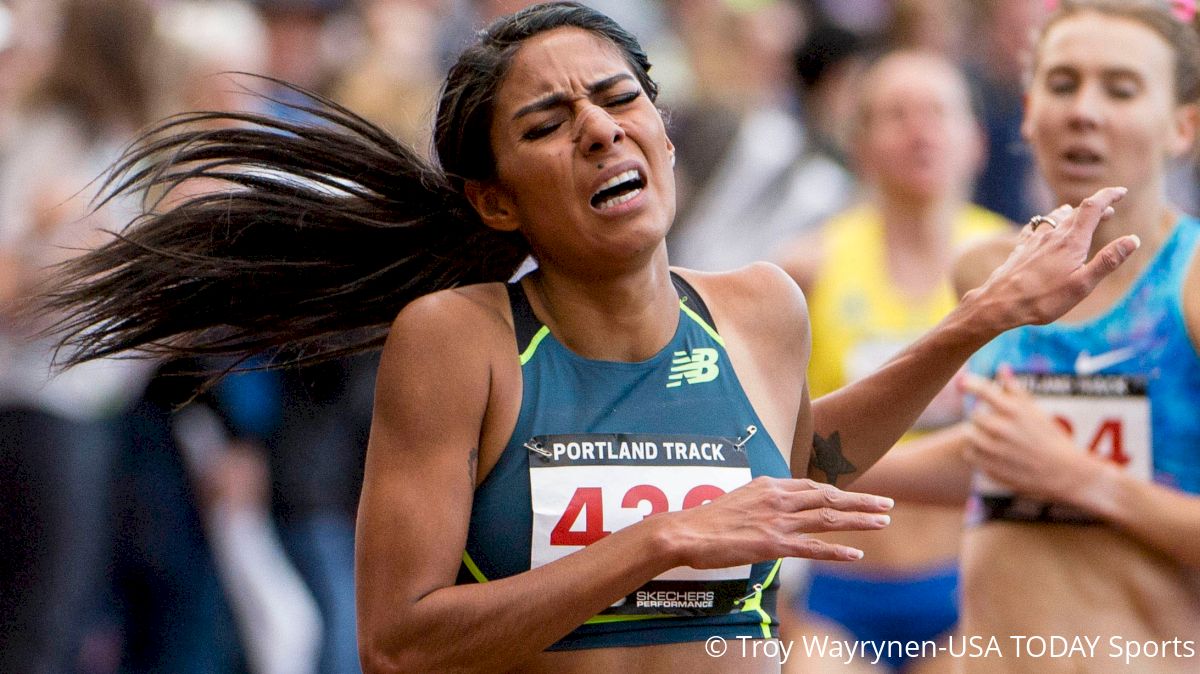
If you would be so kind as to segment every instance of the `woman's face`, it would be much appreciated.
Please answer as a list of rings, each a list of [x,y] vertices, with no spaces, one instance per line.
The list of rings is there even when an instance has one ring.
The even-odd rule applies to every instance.
[[[521,229],[543,267],[556,261],[613,270],[615,260],[631,260],[659,248],[675,214],[675,186],[671,163],[673,149],[660,116],[617,47],[601,37],[577,28],[560,28],[537,35],[521,45],[495,98],[491,138],[497,169],[496,181],[468,187],[468,195],[488,224],[499,229]]]
[[[864,83],[859,135],[855,151],[860,168],[879,189],[889,196],[928,202],[967,192],[982,159],[982,138],[972,113],[966,84],[951,65],[937,57],[922,54],[902,53],[886,57],[870,71]]]
[[[1051,26],[1041,43],[1038,61],[1029,93],[1022,133],[1032,145],[1040,170],[1060,202],[1076,203],[1103,186],[1124,185],[1137,192],[1140,187],[1161,190],[1167,160],[1189,150],[1193,133],[1187,107],[1174,104],[1174,55],[1168,43],[1157,33],[1136,21],[1086,12],[1059,21]]]

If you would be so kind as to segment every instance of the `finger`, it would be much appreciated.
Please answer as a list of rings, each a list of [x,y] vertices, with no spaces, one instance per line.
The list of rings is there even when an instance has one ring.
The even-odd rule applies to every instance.
[[[964,459],[974,468],[981,470],[994,466],[996,459],[992,451],[993,442],[979,427],[972,425],[965,430],[967,442],[963,452]]]
[[[1031,397],[1024,385],[1016,376],[1011,365],[1007,363],[1002,363],[999,368],[997,376],[1001,389],[1006,393],[1016,399],[1030,399]]]
[[[964,378],[963,385],[964,392],[974,395],[993,409],[999,411],[1007,410],[1012,406],[1005,393],[997,383],[991,380],[969,372]]]
[[[826,561],[856,561],[863,558],[863,551],[849,546],[824,542],[818,539],[801,536],[796,536],[793,544],[786,547],[785,552],[787,556]]]
[[[1072,229],[1080,229],[1087,237],[1091,237],[1105,210],[1125,196],[1127,189],[1123,187],[1107,187],[1101,189],[1091,196],[1084,199],[1081,203],[1072,220],[1073,225]]]
[[[891,510],[894,506],[894,499],[865,493],[843,491],[831,485],[823,484],[818,487],[789,492],[791,499],[788,509],[794,512],[811,510],[818,508],[828,508],[839,511],[855,511],[881,513]]]
[[[882,529],[891,523],[891,516],[884,514],[865,512],[846,512],[825,507],[795,513],[789,518],[792,531],[804,533],[820,533],[842,531],[866,531]]]
[[[1075,210],[1070,204],[1062,204],[1046,215],[1061,225],[1066,222]]]
[[[1128,235],[1111,242],[1098,252],[1091,260],[1075,273],[1081,276],[1089,293],[1101,280],[1120,266],[1141,245],[1140,238],[1135,235]]]
[[[1004,437],[1008,423],[1002,418],[995,414],[982,411],[978,411],[971,416],[971,426],[984,437],[991,439]]]

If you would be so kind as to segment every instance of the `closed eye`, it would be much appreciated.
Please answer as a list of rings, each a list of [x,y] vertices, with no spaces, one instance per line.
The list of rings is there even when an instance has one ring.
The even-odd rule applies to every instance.
[[[617,107],[631,103],[641,96],[640,90],[636,90],[616,96],[605,103],[606,107]]]
[[[561,126],[563,122],[552,122],[545,124],[539,125],[525,132],[521,137],[526,140],[536,140],[548,136]]]

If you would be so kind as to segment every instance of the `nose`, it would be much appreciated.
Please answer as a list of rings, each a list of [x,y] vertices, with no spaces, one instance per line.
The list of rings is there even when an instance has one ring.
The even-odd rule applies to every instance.
[[[626,134],[624,130],[604,108],[588,103],[576,117],[576,128],[575,141],[585,156],[602,153],[623,140]]]
[[[1104,100],[1104,96],[1098,85],[1085,85],[1080,88],[1070,102],[1068,112],[1068,124],[1072,129],[1079,130],[1094,128],[1100,124],[1103,113],[1102,107]]]

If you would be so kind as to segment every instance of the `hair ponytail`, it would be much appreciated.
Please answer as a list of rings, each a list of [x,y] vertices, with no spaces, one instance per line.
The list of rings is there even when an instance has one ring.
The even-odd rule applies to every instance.
[[[311,363],[379,347],[398,311],[420,295],[464,284],[507,280],[528,252],[520,234],[496,232],[484,226],[460,191],[453,189],[444,173],[382,130],[333,101],[293,88],[314,104],[289,106],[321,120],[322,125],[305,125],[256,114],[201,112],[172,116],[136,141],[103,182],[101,205],[115,198],[142,192],[144,213],[104,245],[58,267],[41,309],[63,317],[50,329],[60,336],[65,366],[133,350],[168,356],[250,356],[269,352],[273,365]],[[166,210],[159,210],[175,189],[202,179],[219,181],[227,188],[190,197]]]
[[[422,294],[465,284],[508,280],[529,251],[521,233],[492,231],[483,224],[463,195],[465,181],[496,178],[489,134],[495,95],[519,46],[529,37],[560,27],[577,27],[607,39],[620,50],[651,101],[659,90],[648,74],[650,64],[636,38],[603,14],[573,1],[534,5],[493,22],[451,67],[442,91],[434,133],[439,166],[427,162],[384,131],[338,104],[291,86],[313,104],[288,106],[324,121],[323,125],[304,125],[253,114],[202,112],[171,117],[140,139],[117,164],[103,185],[104,201],[135,193],[167,195],[144,201],[143,214],[105,245],[61,266],[40,309],[63,317],[49,331],[60,334],[66,365],[134,350],[173,356],[233,356],[239,363],[256,354],[270,353],[269,366],[310,363],[369,350],[381,345],[397,312]],[[224,182],[230,189],[194,196],[160,212],[175,188],[206,179]],[[212,128],[212,124],[233,122],[239,127]]]

